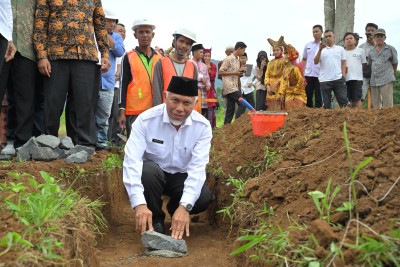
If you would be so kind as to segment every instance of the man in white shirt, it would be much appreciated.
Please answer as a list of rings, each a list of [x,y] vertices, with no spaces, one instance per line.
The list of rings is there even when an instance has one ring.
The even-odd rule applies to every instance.
[[[13,20],[11,4],[10,0],[0,0],[0,72],[5,59],[6,63],[13,58],[16,52],[15,46],[13,45],[12,40]],[[0,103],[2,99],[1,96]]]
[[[344,47],[334,45],[335,36],[333,30],[327,30],[324,32],[325,42],[321,42],[317,53],[314,59],[314,64],[320,63],[320,73],[319,78],[323,102],[323,106],[326,110],[332,108],[331,103],[331,97],[332,91],[334,92],[336,99],[340,107],[345,107],[348,105],[347,92],[345,84],[346,66],[346,59]]]
[[[366,56],[364,50],[356,47],[357,40],[355,33],[347,32],[344,37],[346,58],[346,66],[347,68],[346,79],[347,95],[352,107],[356,107],[361,108],[362,106],[361,102],[362,96],[363,72],[363,68],[366,64]]]
[[[209,161],[209,154],[212,136],[211,126],[207,119],[193,109],[197,101],[198,89],[196,80],[183,77],[173,76],[166,92],[166,103],[158,105],[141,113],[132,125],[132,131],[125,147],[125,157],[123,165],[123,181],[130,199],[131,205],[136,214],[136,230],[143,234],[146,229],[164,233],[164,224],[165,214],[162,209],[162,194],[170,197],[167,207],[168,212],[172,217],[171,223],[172,237],[176,239],[181,239],[184,233],[189,237],[190,214],[196,214],[206,210],[213,198],[211,191],[204,183],[206,178],[206,165]]]

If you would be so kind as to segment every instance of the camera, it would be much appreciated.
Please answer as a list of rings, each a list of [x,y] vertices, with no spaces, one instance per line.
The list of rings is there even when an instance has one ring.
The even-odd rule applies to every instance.
[[[371,33],[365,33],[366,37],[369,38],[371,37]]]

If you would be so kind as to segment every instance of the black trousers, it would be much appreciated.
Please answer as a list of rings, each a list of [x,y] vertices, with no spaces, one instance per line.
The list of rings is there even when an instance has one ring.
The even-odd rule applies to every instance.
[[[259,89],[261,90],[256,90],[256,103],[255,108],[257,111],[261,110],[265,110],[267,109],[266,104],[266,100],[267,90],[263,90]]]
[[[238,99],[243,96],[242,95],[241,92],[237,91],[236,91],[226,95],[227,101],[226,109],[225,113],[224,124],[230,124],[233,118],[235,111],[235,105],[236,103],[239,104]]]
[[[51,77],[44,77],[44,83],[45,105],[45,133],[51,135],[58,136],[58,131],[60,124],[60,117],[63,111],[66,102],[66,117],[67,133],[71,138],[75,144],[90,146],[95,146],[97,141],[96,136],[94,111],[99,88],[100,74],[99,67],[96,62],[80,60],[50,60],[51,68]]]
[[[142,183],[144,187],[144,194],[148,208],[152,211],[154,220],[165,220],[165,214],[162,208],[162,195],[166,195],[170,197],[167,207],[168,213],[172,216],[177,208],[179,207],[180,201],[183,193],[184,183],[187,177],[187,173],[178,173],[172,174],[164,172],[158,165],[153,162],[143,162]],[[190,214],[197,214],[206,210],[214,197],[207,185],[205,183],[202,188],[200,196],[196,202]]]
[[[306,106],[311,108],[316,107],[314,108],[318,108],[322,107],[322,101],[321,90],[319,81],[318,77],[305,76],[307,82],[306,89],[307,102]],[[313,101],[315,95],[315,105],[314,105]]]
[[[255,105],[255,104],[253,92],[249,94],[243,94],[243,99],[245,99],[254,109]],[[246,112],[247,107],[243,106],[240,103],[236,112],[235,119],[237,119]]]
[[[7,125],[9,129],[7,137],[14,140],[14,147],[19,147],[26,143],[32,136],[37,136],[41,134],[43,130],[43,112],[44,108],[43,91],[43,80],[37,68],[36,62],[24,57],[17,51],[13,60],[4,63],[0,76],[0,88],[7,88],[8,111],[7,120]]]
[[[0,35],[0,72],[5,61],[4,59],[8,44],[8,40],[1,34]],[[3,99],[2,96],[1,91],[1,87],[0,90],[0,94],[1,100]],[[4,95],[4,92],[3,93]]]

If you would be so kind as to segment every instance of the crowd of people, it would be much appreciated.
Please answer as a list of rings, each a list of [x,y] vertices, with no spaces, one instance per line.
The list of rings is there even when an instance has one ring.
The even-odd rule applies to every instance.
[[[214,196],[205,184],[205,167],[208,162],[212,130],[216,125],[216,109],[221,105],[225,106],[224,124],[232,123],[233,117],[238,118],[247,110],[241,103],[243,99],[256,109],[273,111],[303,108],[333,108],[334,97],[339,107],[361,107],[361,101],[368,98],[372,108],[393,107],[393,83],[396,79],[397,53],[394,47],[385,43],[386,31],[373,23],[368,23],[365,28],[367,41],[358,48],[359,34],[349,32],[343,37],[344,47],[335,44],[335,33],[331,30],[323,30],[321,25],[312,26],[313,40],[305,45],[301,60],[300,53],[281,36],[277,41],[268,38],[274,58],[269,61],[267,52],[261,49],[252,67],[245,51],[248,45],[241,41],[226,47],[226,56],[217,66],[211,61],[212,51],[197,41],[195,32],[181,27],[172,33],[172,46],[166,50],[152,46],[156,25],[149,19],[135,19],[132,28],[138,43],[134,49],[125,52],[124,42],[126,31],[124,24],[119,23],[118,16],[102,6],[101,0],[90,3],[86,1],[0,0],[0,98],[3,103],[1,115],[1,154],[12,155],[32,137],[44,134],[58,136],[61,115],[65,111],[67,134],[75,145],[91,146],[99,150],[110,149],[110,144],[121,144],[120,134],[129,137],[126,145],[123,178],[132,206],[136,211],[137,229],[142,232],[147,228],[165,233],[161,194],[171,196],[167,208],[172,217],[172,237],[181,239],[184,232],[189,233],[189,215],[204,211]],[[222,79],[222,94],[225,103],[219,103],[215,86],[215,78]]]

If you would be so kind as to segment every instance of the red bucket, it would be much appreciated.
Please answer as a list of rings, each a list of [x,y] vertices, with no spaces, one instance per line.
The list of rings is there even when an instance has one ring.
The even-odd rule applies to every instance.
[[[250,112],[248,113],[250,116],[252,124],[253,130],[253,134],[257,136],[266,136],[278,130],[284,123],[285,119],[288,114],[285,112],[274,112],[258,111],[256,112]]]

